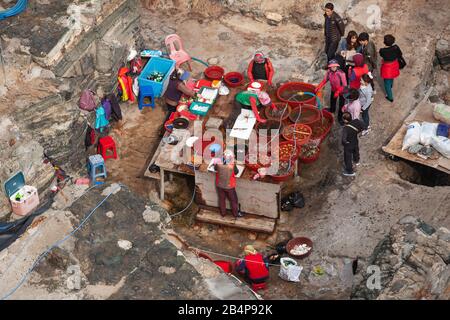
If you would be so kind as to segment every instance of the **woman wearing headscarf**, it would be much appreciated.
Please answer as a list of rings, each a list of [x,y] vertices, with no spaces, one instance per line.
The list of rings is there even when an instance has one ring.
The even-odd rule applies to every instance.
[[[247,281],[252,284],[260,284],[264,283],[268,280],[269,276],[269,269],[268,265],[269,263],[267,258],[264,258],[262,254],[257,252],[252,245],[246,245],[244,248],[244,252],[245,256],[244,259],[239,260],[236,262],[235,269],[239,274],[244,275]]]
[[[251,83],[258,80],[266,80],[268,85],[272,87],[273,83],[272,81],[274,74],[274,69],[272,64],[269,58],[264,55],[261,51],[255,53],[254,57],[250,63],[248,67],[247,74]]]

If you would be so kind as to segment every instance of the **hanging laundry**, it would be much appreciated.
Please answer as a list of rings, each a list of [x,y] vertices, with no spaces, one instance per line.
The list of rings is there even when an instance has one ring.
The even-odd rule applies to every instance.
[[[105,111],[105,116],[108,121],[109,121],[111,117],[112,109],[111,102],[107,99],[103,98],[105,99],[102,99],[102,105]]]
[[[117,121],[123,120],[122,119],[122,114],[120,105],[118,99],[116,95],[112,93],[109,93],[106,98],[110,101],[111,105],[111,116],[112,120]]]
[[[106,118],[105,110],[101,105],[100,107],[96,109],[96,114],[95,129],[100,131],[101,132],[108,126],[109,122]]]
[[[124,67],[119,70],[118,80],[119,84],[119,91],[121,92],[122,100],[122,101],[126,101],[130,100],[132,102],[136,101],[135,100],[132,88],[133,79],[129,76],[130,69]]]

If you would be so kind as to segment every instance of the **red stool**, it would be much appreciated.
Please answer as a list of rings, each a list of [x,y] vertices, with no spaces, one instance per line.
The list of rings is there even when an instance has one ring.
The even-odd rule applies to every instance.
[[[117,155],[116,146],[115,142],[112,137],[108,136],[106,137],[100,138],[99,141],[97,149],[99,154],[101,154],[104,159],[104,160],[112,158],[117,160]],[[107,150],[112,151],[113,155],[107,155]]]
[[[262,290],[266,289],[266,283],[262,283],[258,284],[253,283],[252,286],[252,290],[255,291]]]

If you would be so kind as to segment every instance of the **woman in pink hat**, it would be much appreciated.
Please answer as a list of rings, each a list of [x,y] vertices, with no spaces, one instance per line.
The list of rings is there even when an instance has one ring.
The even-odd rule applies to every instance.
[[[250,63],[248,67],[247,74],[251,83],[258,80],[267,80],[267,85],[272,86],[273,85],[272,81],[274,74],[274,69],[272,64],[269,58],[265,56],[262,52],[259,51],[255,53],[254,57]]]
[[[347,85],[347,82],[345,74],[340,68],[338,61],[333,59],[328,64],[328,69],[322,82],[318,86],[315,91],[317,93],[325,86],[327,82],[330,82],[331,87],[330,102],[330,106],[328,111],[334,114],[336,109],[337,100],[339,99],[338,115],[338,119],[341,124],[342,120],[342,108],[344,105],[345,100],[343,97],[343,93],[344,89]]]

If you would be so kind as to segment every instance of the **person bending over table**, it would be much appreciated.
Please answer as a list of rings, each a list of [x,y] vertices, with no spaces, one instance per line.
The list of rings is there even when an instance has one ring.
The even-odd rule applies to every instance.
[[[183,94],[190,97],[194,97],[196,93],[186,85],[184,81],[188,79],[190,75],[190,73],[181,69],[176,69],[171,75],[167,89],[164,95],[167,109],[166,117],[163,124],[168,120],[172,112],[176,112],[176,109]]]

